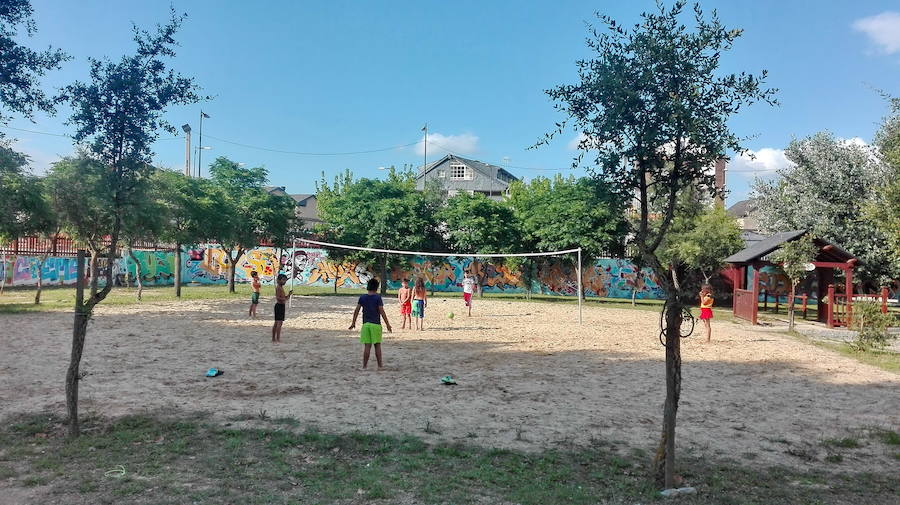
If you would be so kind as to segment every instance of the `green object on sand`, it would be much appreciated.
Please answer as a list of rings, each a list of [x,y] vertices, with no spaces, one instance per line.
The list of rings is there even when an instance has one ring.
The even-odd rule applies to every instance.
[[[451,375],[448,375],[441,378],[441,382],[445,385],[457,385],[457,383]]]

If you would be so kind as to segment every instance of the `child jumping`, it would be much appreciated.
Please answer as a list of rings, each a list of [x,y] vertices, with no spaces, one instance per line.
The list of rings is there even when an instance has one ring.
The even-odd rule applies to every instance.
[[[355,328],[358,316],[361,309],[363,313],[363,323],[360,333],[360,342],[364,345],[362,369],[366,371],[372,345],[375,347],[375,354],[379,371],[383,369],[381,346],[382,338],[382,327],[380,323],[382,317],[389,333],[393,331],[384,310],[382,298],[377,293],[380,282],[376,279],[370,279],[367,284],[367,294],[360,296],[357,306],[353,314],[353,318],[350,330]]]
[[[398,291],[398,300],[400,307],[400,312],[402,319],[402,324],[401,329],[406,329],[407,320],[409,323],[409,328],[412,329],[412,321],[411,317],[412,305],[412,298],[413,294],[407,279],[402,279],[402,286]]]
[[[274,322],[272,330],[272,343],[281,344],[281,331],[285,317],[286,307],[285,302],[294,294],[292,290],[285,294],[284,286],[288,277],[284,274],[277,275],[277,283],[275,291],[276,301],[274,308]]]
[[[467,269],[464,273],[464,278],[462,283],[463,289],[463,298],[468,311],[468,316],[471,317],[472,313],[472,298],[475,288],[476,282],[470,271]]]
[[[704,284],[699,294],[700,300],[700,319],[704,324],[707,342],[710,342],[711,338],[711,320],[713,316],[712,308],[714,303],[711,287],[709,284]]]
[[[424,330],[424,313],[427,306],[427,293],[425,287],[423,278],[420,277],[415,280],[415,286],[413,291],[412,314],[416,321],[416,330]]]
[[[257,315],[257,308],[259,303],[260,295],[261,283],[259,279],[257,271],[251,271],[251,287],[252,291],[251,298],[251,304],[249,310],[249,317],[255,318]]]

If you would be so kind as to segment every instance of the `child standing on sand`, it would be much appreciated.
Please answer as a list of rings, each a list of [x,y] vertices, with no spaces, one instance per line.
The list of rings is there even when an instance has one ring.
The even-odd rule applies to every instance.
[[[285,304],[292,294],[292,290],[285,294],[284,286],[288,277],[284,274],[279,274],[276,281],[277,285],[275,290],[276,302],[274,309],[274,322],[272,330],[272,343],[281,344],[281,332],[284,320],[285,320],[286,306]]]
[[[350,330],[355,328],[360,309],[363,313],[363,323],[360,333],[360,341],[364,346],[362,370],[366,370],[371,348],[374,344],[378,370],[383,370],[383,365],[381,348],[382,334],[381,319],[383,319],[389,333],[393,331],[384,310],[382,298],[377,293],[380,282],[376,279],[370,279],[367,284],[367,294],[360,296],[357,306],[353,314],[353,318]]]
[[[402,319],[402,324],[401,329],[406,329],[407,320],[409,323],[409,328],[412,329],[412,321],[411,317],[412,305],[412,298],[413,294],[407,279],[402,279],[402,286],[398,291],[398,300],[400,307],[400,311]]]
[[[713,317],[712,309],[714,301],[710,284],[703,285],[699,295],[700,299],[700,318],[704,325],[708,343],[711,339],[711,320]]]
[[[424,330],[424,312],[427,305],[427,294],[423,279],[420,277],[415,280],[415,286],[413,291],[412,314],[416,321],[416,330]]]
[[[255,318],[257,314],[257,308],[259,303],[260,295],[261,283],[259,279],[257,271],[251,271],[251,287],[252,291],[251,298],[251,303],[249,311],[249,316]]]
[[[472,307],[472,298],[475,288],[476,283],[474,278],[469,270],[464,271],[464,278],[462,284],[464,301],[468,311],[468,316],[471,317]]]

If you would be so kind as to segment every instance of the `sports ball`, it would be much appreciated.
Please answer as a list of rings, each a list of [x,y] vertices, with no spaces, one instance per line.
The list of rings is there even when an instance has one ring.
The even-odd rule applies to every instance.
[[[455,313],[451,312],[449,313],[448,313],[447,317],[452,320],[454,318],[454,314]]]

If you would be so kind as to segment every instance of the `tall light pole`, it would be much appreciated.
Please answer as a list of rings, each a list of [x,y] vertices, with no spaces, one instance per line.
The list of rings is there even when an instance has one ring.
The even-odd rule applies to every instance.
[[[504,167],[507,172],[509,172],[509,170],[508,170],[510,158],[507,156],[506,156],[502,158],[502,162],[504,163]],[[507,190],[509,186],[507,185]],[[507,183],[508,184],[508,180]]]
[[[190,151],[191,137],[191,128],[189,124],[183,124],[182,128],[186,135],[186,140],[185,163],[184,174],[187,178],[191,176],[191,155]]]
[[[427,190],[427,137],[428,131],[426,123],[422,129],[424,133],[424,138],[423,145],[424,149],[423,164],[423,191]]]
[[[209,150],[213,148],[210,146],[203,146],[199,145],[194,148],[195,153],[195,157],[198,159],[198,163],[196,175],[197,178],[200,178],[200,167],[199,163],[200,155],[204,150]]]
[[[197,176],[199,179],[202,166],[201,162],[202,158],[202,150],[204,149],[202,141],[202,123],[204,118],[210,118],[210,116],[202,111],[202,108],[200,112],[199,135],[199,139],[200,149],[198,152],[198,159]]]

